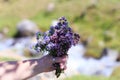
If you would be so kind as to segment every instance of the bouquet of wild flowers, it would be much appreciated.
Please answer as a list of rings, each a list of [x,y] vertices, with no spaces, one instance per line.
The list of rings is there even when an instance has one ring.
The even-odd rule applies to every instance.
[[[72,30],[69,26],[67,21],[65,17],[61,17],[58,22],[55,26],[51,26],[50,28],[51,29],[46,32],[42,34],[39,32],[36,34],[37,38],[37,42],[35,46],[35,50],[39,52],[44,51],[48,51],[50,55],[52,55],[54,57],[61,57],[65,55],[67,55],[67,53],[69,49],[69,47],[70,49],[72,45],[76,45],[79,41],[80,36],[72,31]],[[54,65],[57,69],[56,70],[56,72],[55,74],[58,78],[63,70],[60,69],[60,65],[59,63],[55,63]]]

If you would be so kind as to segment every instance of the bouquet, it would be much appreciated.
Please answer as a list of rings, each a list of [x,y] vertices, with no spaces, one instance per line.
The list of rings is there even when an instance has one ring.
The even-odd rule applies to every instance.
[[[48,51],[49,54],[54,57],[61,57],[65,55],[69,55],[67,53],[69,49],[69,47],[70,49],[72,45],[75,45],[79,42],[80,36],[72,31],[72,30],[69,26],[67,21],[65,17],[62,17],[58,19],[58,23],[54,26],[51,26],[49,30],[44,33],[37,32],[36,35],[37,42],[35,46],[34,45],[34,49],[38,52],[41,52]],[[56,71],[55,74],[58,78],[59,77],[62,71],[65,71],[60,69],[60,64],[58,63],[54,63],[56,64],[52,64],[56,67]]]

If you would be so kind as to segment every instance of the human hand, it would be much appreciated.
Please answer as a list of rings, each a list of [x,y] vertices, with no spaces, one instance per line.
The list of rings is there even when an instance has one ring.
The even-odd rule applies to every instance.
[[[0,75],[0,80],[8,80],[9,77],[9,80],[25,80],[30,78],[40,73],[54,71],[52,70],[56,70],[56,67],[53,66],[54,63],[59,63],[60,65],[60,69],[64,69],[62,70],[66,69],[66,66],[67,56],[61,57],[57,57],[53,58],[52,56],[48,55],[45,56],[39,59],[34,59],[19,61],[12,61],[0,62],[0,70],[1,68]]]
[[[43,72],[49,72],[55,70],[56,68],[56,67],[52,65],[55,63],[59,63],[60,64],[60,68],[63,70],[65,70],[67,68],[66,65],[67,60],[67,56],[59,57],[55,57],[54,59],[51,55],[47,55],[45,56],[40,59],[41,61],[41,63],[42,67],[41,67],[43,70]]]

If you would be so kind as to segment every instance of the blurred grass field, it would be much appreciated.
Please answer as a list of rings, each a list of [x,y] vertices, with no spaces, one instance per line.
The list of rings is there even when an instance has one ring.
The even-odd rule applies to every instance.
[[[64,79],[65,80],[119,80],[119,78],[113,77],[108,78],[106,77],[100,76],[102,77],[98,76],[91,76],[93,77],[89,76],[78,75],[71,77]]]
[[[7,57],[0,57],[0,61],[13,61],[14,59],[14,61],[18,59]]]
[[[96,57],[100,57],[99,56],[103,48],[105,48],[105,47],[117,50],[120,52],[120,33],[119,29],[120,25],[120,0],[0,0],[0,32],[4,32],[2,31],[6,28],[8,28],[8,33],[5,34],[9,37],[12,37],[16,32],[16,26],[19,21],[26,18],[31,20],[37,24],[40,30],[45,31],[50,27],[52,20],[56,19],[62,16],[65,16],[68,20],[69,21],[72,28],[73,29],[81,35],[81,41],[83,41],[89,38],[92,38],[92,41],[88,44],[87,48],[87,53]],[[99,77],[93,77],[79,76],[75,76],[75,77],[64,79],[67,80],[120,80],[118,79],[111,79]],[[47,6],[51,3],[54,3],[55,7],[54,8],[51,12],[47,10]],[[13,59],[9,58],[0,58],[0,61],[10,60],[14,60]],[[116,72],[116,74],[119,74],[119,72]]]

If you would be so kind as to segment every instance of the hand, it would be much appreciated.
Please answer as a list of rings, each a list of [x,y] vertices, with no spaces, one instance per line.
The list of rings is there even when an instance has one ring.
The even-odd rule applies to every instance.
[[[53,57],[49,55],[47,55],[39,59],[33,59],[21,61],[15,61],[1,62],[0,65],[0,80],[8,80],[9,77],[9,80],[25,80],[34,76],[40,73],[54,71],[52,70],[56,70],[56,67],[53,66],[54,63],[60,63],[60,68],[62,69],[66,69],[66,66],[67,56],[62,57],[58,57],[54,58],[56,60],[53,60]]]
[[[48,55],[47,55],[41,58],[42,63],[41,61],[41,63],[43,71],[44,72],[48,72],[52,71],[56,69],[57,68],[52,65],[55,63],[59,63],[60,64],[60,68],[64,70],[66,69],[67,56],[59,57],[57,57],[53,58],[52,56]]]

